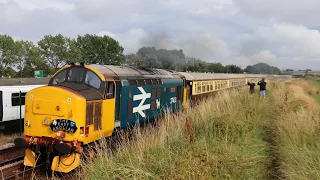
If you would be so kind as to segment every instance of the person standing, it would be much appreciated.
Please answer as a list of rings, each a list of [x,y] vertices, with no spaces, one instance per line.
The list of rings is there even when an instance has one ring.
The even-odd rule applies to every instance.
[[[260,87],[260,96],[266,96],[266,84],[267,84],[264,78],[262,78],[262,80],[258,82],[258,84]]]
[[[247,83],[250,87],[249,91],[252,95],[254,92],[254,90],[255,84],[253,79],[251,79],[250,82]]]

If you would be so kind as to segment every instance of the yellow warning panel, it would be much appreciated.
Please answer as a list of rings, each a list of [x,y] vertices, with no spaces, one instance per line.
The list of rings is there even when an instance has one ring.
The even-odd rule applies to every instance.
[[[79,153],[75,153],[66,157],[60,156],[55,156],[52,163],[51,169],[54,171],[67,173],[78,167],[80,164],[80,155]]]
[[[25,151],[24,164],[25,166],[29,166],[34,167],[36,166],[36,157],[34,152],[29,148],[28,147]]]

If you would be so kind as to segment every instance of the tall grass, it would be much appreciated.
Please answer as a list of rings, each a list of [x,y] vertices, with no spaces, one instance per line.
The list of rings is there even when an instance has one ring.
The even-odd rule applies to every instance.
[[[309,94],[314,91],[308,82],[304,81],[290,80],[286,81],[276,81],[268,83],[267,98],[259,97],[258,92],[249,95],[247,88],[219,92],[213,97],[203,101],[196,107],[174,115],[168,113],[159,121],[157,127],[135,128],[133,133],[130,137],[124,136],[116,151],[111,155],[106,145],[99,149],[95,158],[90,159],[82,165],[86,179],[264,179],[277,178],[300,179],[319,179],[320,159],[320,139],[316,136],[320,133],[319,106]]]
[[[110,157],[105,149],[98,152],[98,158],[93,159],[84,165],[85,173],[88,179],[108,179],[119,178],[124,179],[128,178],[143,179],[228,179],[266,179],[269,175],[271,162],[267,151],[268,143],[263,140],[264,136],[264,126],[268,117],[270,112],[274,107],[268,105],[268,98],[260,98],[257,93],[253,95],[249,94],[247,88],[219,92],[216,96],[203,101],[196,107],[180,113],[176,115],[166,114],[156,127],[151,127],[143,129],[137,128],[133,140],[122,142],[121,147]]]
[[[320,129],[320,112],[319,106],[315,100],[310,96],[319,92],[314,86],[312,82],[303,80],[297,80],[286,84],[280,84],[272,98],[281,108],[274,112],[277,116],[273,119],[275,139],[276,143],[276,148],[278,149],[280,162],[280,170],[285,178],[290,179],[320,179],[320,141],[319,137]]]

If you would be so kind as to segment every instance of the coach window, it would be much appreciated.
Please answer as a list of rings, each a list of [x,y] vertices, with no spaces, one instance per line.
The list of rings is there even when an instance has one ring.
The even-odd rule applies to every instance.
[[[85,83],[89,85],[95,87],[93,88],[99,89],[101,85],[101,81],[99,77],[93,72],[91,71],[87,71],[86,77],[85,79]]]
[[[20,93],[12,93],[12,97],[11,100],[12,106],[20,106]],[[21,105],[25,105],[25,97],[26,93],[21,93]]]

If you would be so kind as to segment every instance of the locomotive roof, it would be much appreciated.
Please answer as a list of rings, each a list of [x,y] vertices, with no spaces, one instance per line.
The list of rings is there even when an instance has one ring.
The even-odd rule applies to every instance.
[[[140,78],[138,77],[145,78],[157,78],[166,79],[179,78],[176,73],[161,69],[151,68],[146,69],[129,66],[124,66],[106,65],[91,64],[87,65],[95,69],[100,72],[103,76],[108,77],[112,77],[116,79],[129,78]]]

